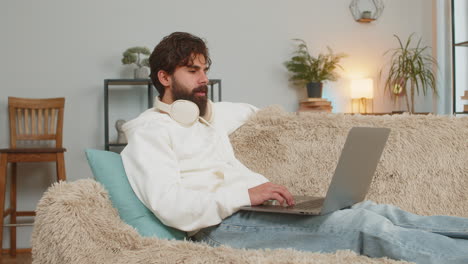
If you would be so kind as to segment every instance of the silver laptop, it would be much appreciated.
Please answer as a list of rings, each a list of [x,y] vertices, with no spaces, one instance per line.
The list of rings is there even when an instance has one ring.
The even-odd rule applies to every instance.
[[[352,206],[353,205],[364,200],[370,186],[374,174],[390,132],[389,128],[353,127],[349,132],[338,162],[336,169],[327,192],[326,197],[294,196],[296,204],[293,206],[280,206],[277,201],[270,201],[258,206],[247,206],[241,207],[241,210],[265,212],[312,215],[321,215]]]

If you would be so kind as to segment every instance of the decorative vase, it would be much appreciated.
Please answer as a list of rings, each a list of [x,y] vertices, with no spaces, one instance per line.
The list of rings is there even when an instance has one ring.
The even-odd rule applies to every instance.
[[[117,131],[117,142],[115,143],[122,144],[126,144],[127,142],[127,140],[124,132],[123,131],[122,127],[125,123],[127,121],[120,119],[116,121],[115,126],[115,127]]]
[[[306,85],[307,89],[307,93],[309,98],[322,98],[322,91],[323,83],[319,82],[311,82]]]
[[[147,67],[141,67],[134,70],[134,78],[137,79],[148,79],[149,77],[149,71]]]

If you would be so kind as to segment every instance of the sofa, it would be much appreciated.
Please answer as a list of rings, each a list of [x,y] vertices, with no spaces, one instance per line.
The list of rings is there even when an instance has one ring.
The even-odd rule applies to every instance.
[[[354,126],[387,127],[391,129],[390,136],[379,163],[366,199],[381,203],[393,204],[411,212],[424,215],[448,215],[468,217],[468,124],[468,117],[404,114],[398,115],[371,116],[323,113],[289,113],[276,105],[259,111],[230,136],[237,158],[249,168],[264,175],[273,182],[287,186],[296,195],[325,195],[349,129]],[[302,252],[291,249],[257,250],[236,249],[224,246],[215,248],[205,244],[191,241],[178,231],[164,226],[145,208],[129,204],[132,199],[122,197],[123,191],[115,189],[112,185],[125,178],[121,165],[117,166],[111,165],[105,174],[92,179],[56,183],[46,191],[38,204],[32,238],[32,249],[33,263],[286,263],[408,263],[384,258],[374,259],[345,250],[332,253],[322,253]],[[88,158],[95,177],[105,162],[97,164],[88,152]],[[141,210],[141,214],[129,212],[135,208]],[[114,154],[113,158],[117,161],[120,155]]]

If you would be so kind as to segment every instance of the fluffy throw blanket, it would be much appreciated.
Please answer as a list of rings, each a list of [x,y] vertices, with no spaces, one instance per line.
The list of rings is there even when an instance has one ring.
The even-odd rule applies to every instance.
[[[443,214],[468,216],[468,195],[465,191],[468,181],[468,118],[458,118],[431,116],[356,116],[336,114],[293,114],[274,107],[260,111],[243,126],[230,136],[238,158],[251,169],[263,174],[272,181],[289,187],[294,194],[324,195],[329,183],[349,129],[354,126],[390,127],[392,131],[367,198],[377,202],[390,203],[419,214]],[[203,244],[186,241],[170,241],[153,238],[143,238],[131,227],[122,222],[102,186],[93,180],[87,179],[69,183],[62,182],[51,187],[44,195],[38,205],[32,240],[33,252],[33,263],[230,263],[406,263],[387,259],[372,259],[347,251],[339,251],[333,254],[302,252],[289,249],[271,250],[242,250],[225,247],[215,248]]]
[[[46,263],[55,264],[60,263],[87,264],[170,263],[194,263],[215,264],[226,263],[239,264],[250,263],[254,264],[269,263],[319,263],[361,263],[365,264],[404,263],[384,258],[380,259],[373,259],[358,255],[349,251],[339,251],[334,254],[326,254],[301,252],[289,249],[273,250],[243,250],[226,247],[213,248],[205,244],[186,241],[172,241],[141,237],[133,228],[126,224],[119,218],[117,210],[113,207],[104,188],[98,183],[90,179],[85,179],[70,183],[62,182],[50,187],[44,195],[38,205],[32,240],[33,244],[33,264]]]
[[[397,115],[373,116],[315,113],[288,113],[277,107],[270,107],[259,112],[230,137],[238,159],[251,169],[264,175],[273,182],[287,186],[296,194],[325,195],[348,132],[353,126],[378,127],[386,127],[391,129],[390,136],[379,163],[367,199],[380,203],[386,203],[396,205],[408,211],[424,215],[450,215],[468,217],[468,117],[454,117],[430,115]]]

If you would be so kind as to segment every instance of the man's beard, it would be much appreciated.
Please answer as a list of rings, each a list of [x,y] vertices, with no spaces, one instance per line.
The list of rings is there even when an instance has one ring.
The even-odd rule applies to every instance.
[[[198,96],[195,94],[198,92],[203,92],[207,95],[208,87],[205,85],[200,86],[196,88],[191,91],[188,91],[187,87],[185,87],[179,83],[173,77],[172,82],[173,82],[172,89],[172,93],[174,101],[179,100],[186,100],[190,101],[194,103],[198,106],[200,112],[200,116],[201,116],[205,115],[207,106],[207,96]]]

